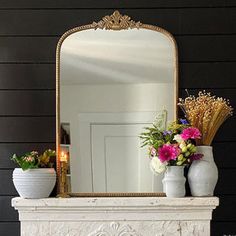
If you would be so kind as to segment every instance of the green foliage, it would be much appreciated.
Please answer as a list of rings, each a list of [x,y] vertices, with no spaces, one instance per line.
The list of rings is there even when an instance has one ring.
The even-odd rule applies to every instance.
[[[142,143],[141,147],[147,146],[152,146],[157,149],[158,149],[158,147],[163,145],[164,144],[163,139],[163,132],[166,125],[165,123],[167,114],[167,110],[163,110],[163,112],[157,116],[157,117],[152,126],[153,127],[144,127],[144,129],[146,132],[141,133],[139,137],[142,139]]]
[[[37,158],[32,157],[31,159],[31,155],[30,153],[26,153],[24,156],[18,157],[15,153],[11,159],[12,160],[16,163],[24,170],[36,168],[38,168],[38,163]]]
[[[141,133],[140,138],[143,139],[142,143],[142,147],[146,146],[147,145],[152,146],[157,149],[160,146],[164,144],[164,139],[163,134],[161,130],[159,130],[157,126],[153,125],[153,127],[145,127],[146,132]]]
[[[56,156],[56,154],[55,150],[47,149],[49,150],[43,151],[45,152],[41,155],[40,155],[38,160],[40,168],[41,167],[52,167],[51,165],[52,163],[50,162],[50,158]]]
[[[140,147],[148,146],[146,145],[151,146],[157,149],[161,146],[167,143],[173,143],[177,142],[173,140],[175,135],[182,132],[182,130],[189,126],[190,125],[179,124],[175,121],[171,123],[170,123],[167,129],[165,131],[161,123],[154,123],[152,127],[145,127],[146,132],[141,133],[140,137],[143,141],[142,142],[142,146]]]
[[[40,156],[37,151],[32,151],[23,155],[24,156],[17,156],[15,153],[11,158],[11,160],[18,164],[23,170],[25,170],[37,168],[45,168],[52,167],[53,165],[53,164],[50,160],[50,158],[56,155],[56,152],[53,150],[49,149],[45,151]]]
[[[168,126],[167,130],[172,131],[173,135],[181,133],[185,128],[190,127],[190,125],[188,124],[181,124],[177,122],[179,121],[173,121],[175,122],[171,122]]]

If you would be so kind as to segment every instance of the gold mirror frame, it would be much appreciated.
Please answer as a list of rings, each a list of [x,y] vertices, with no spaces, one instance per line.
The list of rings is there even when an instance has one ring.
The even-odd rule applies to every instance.
[[[175,120],[177,116],[178,85],[178,54],[177,45],[175,40],[171,33],[157,26],[142,23],[133,21],[129,16],[120,14],[119,11],[115,11],[112,15],[108,15],[103,17],[99,22],[94,22],[91,24],[80,26],[69,30],[63,34],[59,41],[57,45],[56,54],[56,143],[57,159],[56,163],[57,177],[57,187],[58,197],[142,197],[152,197],[150,196],[162,197],[166,195],[163,193],[148,192],[132,193],[82,193],[69,193],[65,191],[66,187],[66,176],[65,169],[61,166],[60,157],[60,53],[62,44],[67,37],[76,32],[91,29],[117,30],[140,29],[144,29],[151,30],[162,33],[169,38],[172,42],[174,46],[174,67],[174,84],[175,82],[174,95],[175,100],[174,103],[174,108]]]

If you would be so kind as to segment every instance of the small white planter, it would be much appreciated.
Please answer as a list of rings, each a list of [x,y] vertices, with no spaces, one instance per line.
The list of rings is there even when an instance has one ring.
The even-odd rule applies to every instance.
[[[13,182],[16,189],[19,194],[22,198],[29,198],[33,199],[42,198],[48,198],[53,189],[55,185],[56,181],[56,173],[54,169],[52,168],[45,168],[31,169],[24,171],[20,168],[16,168],[13,172]]]
[[[218,170],[213,157],[212,147],[210,146],[197,146],[197,152],[200,153],[204,154],[203,158],[200,160],[193,161],[189,169],[188,176],[188,181],[189,183],[192,196],[197,196],[201,197],[206,196],[213,196],[215,187],[218,179]]]
[[[163,185],[164,192],[165,192],[167,197],[175,198],[176,197],[184,197],[186,192],[185,189],[185,185],[186,179],[184,176],[184,166],[168,166],[164,177],[162,181]]]

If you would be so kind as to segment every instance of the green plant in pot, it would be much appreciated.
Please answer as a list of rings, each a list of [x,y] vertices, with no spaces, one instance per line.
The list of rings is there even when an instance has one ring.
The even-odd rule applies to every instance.
[[[13,182],[16,189],[19,194],[22,198],[29,198],[33,199],[38,198],[45,198],[49,196],[53,189],[55,185],[56,181],[56,173],[53,167],[53,163],[56,154],[54,150],[49,149],[40,154],[36,151],[32,151],[23,155],[24,156],[18,156],[14,154],[11,159],[12,160],[19,165],[20,168],[15,168],[13,172]]]

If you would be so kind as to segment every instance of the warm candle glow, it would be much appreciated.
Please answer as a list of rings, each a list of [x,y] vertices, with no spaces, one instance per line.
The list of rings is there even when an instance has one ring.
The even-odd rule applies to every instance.
[[[62,151],[60,157],[61,162],[67,162],[67,154],[66,153]]]

